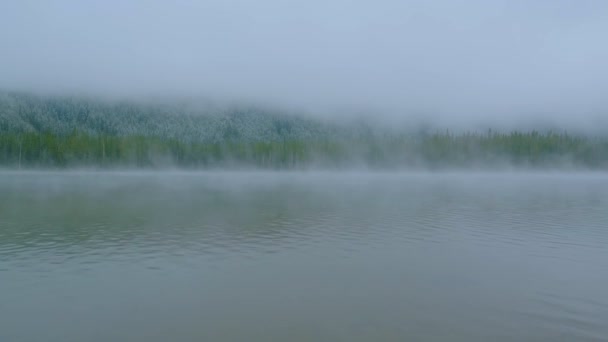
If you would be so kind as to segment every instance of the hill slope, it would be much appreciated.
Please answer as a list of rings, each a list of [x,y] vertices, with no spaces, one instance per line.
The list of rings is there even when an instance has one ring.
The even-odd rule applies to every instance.
[[[337,124],[298,116],[252,108],[221,108],[188,106],[183,104],[147,104],[131,102],[113,102],[71,97],[46,97],[20,93],[0,93],[0,167],[176,167],[193,168],[225,167],[302,168],[321,167],[424,168],[470,168],[475,167],[498,168],[511,167],[608,169],[608,139],[596,137],[574,136],[564,133],[542,132],[494,132],[453,134],[448,131],[431,134],[382,129],[360,122]]]

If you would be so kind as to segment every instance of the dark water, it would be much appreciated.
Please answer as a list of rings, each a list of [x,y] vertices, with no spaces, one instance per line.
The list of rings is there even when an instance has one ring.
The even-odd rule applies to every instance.
[[[362,174],[314,173],[310,174],[252,173],[115,173],[0,173],[0,341],[483,341],[608,341],[608,174]]]

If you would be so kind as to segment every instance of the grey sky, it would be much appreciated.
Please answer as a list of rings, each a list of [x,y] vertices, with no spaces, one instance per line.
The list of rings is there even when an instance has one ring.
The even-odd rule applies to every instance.
[[[151,0],[2,0],[0,4],[0,88],[52,92],[84,92],[123,96],[156,94],[212,97],[264,102],[306,109],[339,109],[382,112],[392,116],[431,115],[444,119],[483,118],[503,119],[531,115],[581,121],[608,115],[608,1],[524,0],[499,1],[485,0],[398,0],[354,1],[308,0],[304,1],[254,0],[161,1]]]

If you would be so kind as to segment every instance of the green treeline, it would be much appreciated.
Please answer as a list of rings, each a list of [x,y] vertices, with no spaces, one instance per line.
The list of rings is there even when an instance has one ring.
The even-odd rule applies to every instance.
[[[56,168],[79,167],[110,168],[153,168],[176,167],[188,169],[250,167],[276,169],[336,168],[343,167],[399,168],[452,168],[493,167],[574,168],[608,169],[608,137],[593,137],[548,131],[464,133],[438,132],[431,134],[421,127],[387,127],[368,122],[344,120],[340,122],[252,107],[221,107],[191,103],[164,103],[121,101],[105,101],[98,99],[64,96],[44,96],[15,92],[0,92],[0,168]]]
[[[10,168],[64,168],[68,167],[131,168],[161,168],[168,167],[191,168],[236,167],[255,167],[275,169],[301,169],[319,167],[341,167],[364,166],[374,168],[426,167],[435,168],[498,167],[510,166],[543,168],[548,167],[572,167],[596,169],[608,169],[608,140],[604,139],[575,136],[564,133],[514,132],[505,134],[496,132],[452,134],[448,132],[423,135],[413,135],[367,136],[355,138],[291,139],[264,141],[227,140],[219,142],[199,142],[143,135],[110,135],[85,133],[74,130],[68,134],[57,134],[50,132],[28,132],[0,133],[0,166]]]
[[[222,143],[201,143],[185,142],[175,139],[165,139],[156,137],[136,136],[113,136],[84,134],[76,131],[68,135],[57,135],[50,133],[34,133],[0,134],[0,165],[11,167],[50,167],[54,168],[73,167],[134,167],[143,168],[166,167],[201,168],[219,166],[228,166],[293,167],[308,160],[305,153],[307,149],[304,143],[295,141],[282,143],[270,142],[257,142],[248,144],[232,142]]]

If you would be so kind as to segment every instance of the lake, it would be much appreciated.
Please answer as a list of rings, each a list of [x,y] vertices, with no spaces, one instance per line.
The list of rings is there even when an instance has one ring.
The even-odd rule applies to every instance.
[[[353,341],[604,341],[608,339],[608,173],[438,173],[292,172],[4,172],[0,174],[0,341]]]

